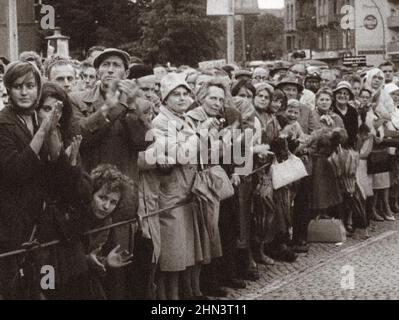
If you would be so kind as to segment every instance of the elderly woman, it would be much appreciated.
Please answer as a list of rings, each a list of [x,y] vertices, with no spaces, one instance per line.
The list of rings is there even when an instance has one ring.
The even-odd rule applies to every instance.
[[[231,139],[227,134],[231,131],[228,129],[240,128],[242,123],[240,114],[236,109],[228,106],[231,99],[230,92],[223,82],[217,79],[212,79],[201,87],[197,95],[197,99],[200,103],[199,107],[187,113],[187,118],[194,130],[201,134],[202,130],[208,128],[214,131],[209,137],[210,147],[210,156],[215,149],[220,156],[229,146]],[[237,240],[235,236],[237,232],[236,227],[239,223],[238,218],[238,213],[232,215],[236,206],[233,202],[233,198],[224,200],[220,204],[220,239],[223,250],[223,264],[225,268],[223,274],[224,279],[220,279],[214,274],[218,271],[213,270],[216,266],[212,263],[205,271],[204,283],[206,291],[211,295],[225,295],[219,287],[220,284],[235,287],[244,287],[245,283],[241,281],[237,280],[237,273],[235,269],[236,263],[234,259]],[[239,181],[239,177],[234,174],[234,166],[229,163],[223,163],[223,167],[236,185]],[[211,246],[215,248],[219,247],[218,235],[219,230],[217,229],[216,237],[211,238]],[[208,160],[208,147],[201,154],[203,160]],[[221,163],[222,158],[217,158],[217,163]],[[213,212],[214,215],[219,216],[219,212]],[[211,258],[218,257],[212,254]],[[216,251],[219,255],[219,249]]]
[[[162,79],[161,84],[162,104],[159,114],[154,118],[153,123],[156,144],[163,147],[157,151],[165,154],[172,162],[163,165],[172,165],[169,172],[160,177],[159,208],[166,208],[188,200],[197,170],[196,164],[199,139],[194,130],[191,129],[183,117],[190,104],[189,95],[191,89],[182,77],[177,74],[169,74]],[[202,252],[200,252],[199,237],[194,219],[193,204],[186,204],[160,214],[159,219],[160,223],[161,247],[159,262],[158,294],[160,299],[168,299],[175,300],[179,299],[179,275],[185,275],[184,283],[188,284],[188,275],[183,272],[202,261]],[[197,282],[194,288],[196,292],[192,292],[191,296],[202,296]]]
[[[394,103],[392,98],[386,90],[384,90],[385,77],[383,71],[377,68],[373,68],[367,72],[366,76],[365,87],[372,91],[372,100],[375,104],[373,126],[375,129],[375,141],[373,149],[378,150],[384,149],[384,147],[378,145],[385,130],[390,130],[394,129],[392,122],[392,115],[394,111]],[[389,191],[391,184],[389,171],[375,174],[372,176],[374,193],[372,205],[372,215],[380,221],[379,215],[386,220],[392,221],[395,220],[389,204]],[[377,214],[377,207],[380,207],[380,212]]]
[[[47,196],[58,191],[62,194],[63,185],[59,181],[67,182],[71,180],[70,164],[62,145],[62,137],[58,129],[58,124],[61,117],[59,105],[54,105],[46,99],[45,103],[51,105],[48,112],[37,112],[41,91],[42,82],[40,73],[36,66],[29,62],[18,62],[9,65],[4,76],[4,83],[10,98],[9,105],[0,112],[0,168],[2,179],[0,185],[1,192],[0,227],[0,253],[20,248],[22,244],[42,237],[44,231],[42,220],[46,206]],[[17,292],[19,269],[25,268],[15,259],[0,260],[0,286],[5,291],[1,294],[6,298],[36,298],[39,294],[39,289],[35,287],[26,297],[27,292]]]
[[[358,130],[358,114],[355,108],[351,106],[350,101],[355,99],[350,83],[345,81],[341,81],[333,91],[333,95],[335,103],[335,105],[332,110],[341,117],[348,135],[348,146],[354,149]]]

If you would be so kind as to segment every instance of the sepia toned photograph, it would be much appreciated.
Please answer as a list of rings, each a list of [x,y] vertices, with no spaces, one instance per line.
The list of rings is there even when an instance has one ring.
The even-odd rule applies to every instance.
[[[254,311],[252,301],[301,300],[398,300],[399,221],[399,1],[393,0],[0,0],[0,300],[112,300],[151,301],[141,305],[147,316],[171,316],[181,318],[193,316],[249,316]]]

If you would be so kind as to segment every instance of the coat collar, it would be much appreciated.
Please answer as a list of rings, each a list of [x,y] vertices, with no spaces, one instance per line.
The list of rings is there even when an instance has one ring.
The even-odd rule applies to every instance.
[[[186,117],[192,118],[192,119],[197,121],[202,122],[208,119],[209,117],[208,115],[203,108],[203,107],[200,106],[190,111],[186,114],[188,116]]]
[[[11,125],[15,126],[15,128],[14,133],[23,141],[29,144],[32,139],[32,136],[30,132],[27,127],[23,124],[16,114],[12,110],[10,106],[8,104],[0,113],[0,125]]]
[[[161,114],[169,121],[173,120],[174,121],[178,124],[178,128],[177,128],[178,130],[180,126],[182,128],[184,127],[186,123],[185,124],[184,118],[180,117],[171,111],[166,107],[165,106],[161,106],[160,109],[160,114]]]
[[[92,113],[94,112],[105,103],[104,99],[101,93],[101,84],[100,82],[91,90],[86,91],[82,92],[74,93],[70,96],[78,99],[77,100],[84,102],[78,107],[80,108],[82,112],[88,113]]]

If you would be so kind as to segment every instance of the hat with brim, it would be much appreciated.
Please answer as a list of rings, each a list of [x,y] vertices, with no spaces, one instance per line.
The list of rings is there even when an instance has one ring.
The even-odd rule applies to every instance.
[[[345,81],[342,81],[338,83],[337,87],[333,90],[333,94],[334,96],[340,91],[345,89],[348,90],[351,96],[351,100],[353,100],[355,97],[354,93],[353,93],[351,84],[349,82]]]
[[[162,102],[164,102],[172,91],[179,87],[183,87],[187,89],[191,93],[191,89],[185,80],[185,76],[183,73],[177,74],[179,73],[170,73],[165,76],[162,79],[160,83],[160,90],[161,94]]]
[[[252,78],[252,74],[253,74],[251,71],[247,70],[239,70],[235,72],[234,75],[236,79],[240,77],[245,76],[251,78]]]
[[[270,72],[270,76],[273,77],[279,72],[282,71],[288,71],[289,68],[288,67],[280,66],[281,67],[277,67],[271,70]]]
[[[302,93],[304,89],[304,86],[299,82],[297,78],[292,76],[289,76],[284,78],[275,86],[279,89],[283,90],[283,87],[287,85],[293,85],[297,87],[298,89],[298,93]]]
[[[103,61],[107,58],[111,56],[116,56],[122,59],[124,66],[126,70],[129,69],[130,59],[130,55],[126,52],[122,50],[113,48],[108,48],[103,51],[94,59],[93,64],[96,70],[97,69],[98,69]]]
[[[307,80],[312,79],[319,81],[321,81],[322,80],[319,72],[311,72],[313,73],[309,73],[305,78],[305,84]]]
[[[254,86],[256,90],[256,94],[264,90],[268,90],[270,94],[273,94],[274,90],[274,86],[268,83],[264,82],[256,84]]]

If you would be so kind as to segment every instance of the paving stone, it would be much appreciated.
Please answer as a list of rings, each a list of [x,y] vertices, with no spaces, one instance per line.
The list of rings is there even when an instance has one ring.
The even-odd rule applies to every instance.
[[[399,292],[398,288],[399,282],[399,221],[389,222],[373,223],[374,230],[371,234],[372,236],[368,241],[350,238],[342,245],[313,243],[308,254],[301,254],[296,262],[291,264],[279,262],[272,266],[260,266],[261,278],[256,282],[247,282],[247,287],[243,289],[230,291],[228,299],[293,300],[337,300],[350,300],[355,299],[376,300],[399,299]],[[343,289],[341,285],[343,278],[343,266],[353,267],[355,289]]]

